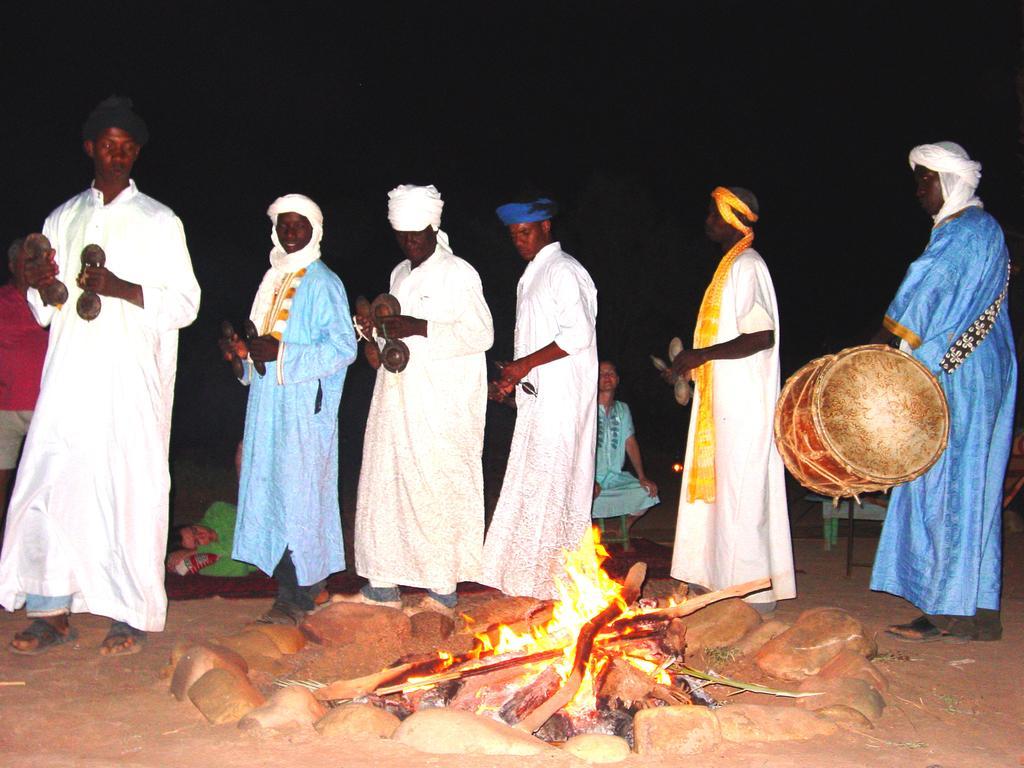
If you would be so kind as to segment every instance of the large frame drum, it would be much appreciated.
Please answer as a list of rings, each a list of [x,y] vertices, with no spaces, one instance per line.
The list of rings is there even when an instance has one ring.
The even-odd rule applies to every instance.
[[[804,486],[823,495],[836,498],[883,490],[919,477],[933,465],[946,447],[949,425],[948,405],[938,381],[920,362],[904,352],[885,345],[866,345],[849,348],[811,361],[787,380],[777,403],[774,426],[776,444],[790,473]]]

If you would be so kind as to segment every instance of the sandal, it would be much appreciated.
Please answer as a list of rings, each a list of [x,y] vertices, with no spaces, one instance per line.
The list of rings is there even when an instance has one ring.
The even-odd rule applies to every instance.
[[[114,621],[102,643],[100,649],[101,655],[114,656],[131,655],[140,652],[147,638],[146,633],[131,626],[125,622]]]
[[[16,634],[14,639],[23,638],[36,640],[36,645],[30,648],[22,649],[15,646],[12,641],[7,648],[13,653],[21,655],[36,655],[44,653],[57,646],[78,640],[78,631],[69,625],[67,632],[63,634],[48,622],[40,618],[36,618],[25,630]]]
[[[268,612],[256,620],[256,623],[263,624],[297,626],[302,623],[306,615],[306,611],[294,605],[283,602],[275,602]]]
[[[909,623],[896,625],[891,625],[885,630],[887,634],[905,642],[922,643],[939,641],[954,642],[968,642],[970,638],[945,631],[935,626],[926,616],[922,615]]]

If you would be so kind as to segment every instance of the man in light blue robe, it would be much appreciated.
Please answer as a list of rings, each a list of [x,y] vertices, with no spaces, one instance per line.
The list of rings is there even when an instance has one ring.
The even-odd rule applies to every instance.
[[[974,195],[981,169],[959,145],[944,142],[916,147],[910,155],[919,201],[935,222],[927,249],[912,263],[887,313],[878,340],[893,336],[937,377],[947,397],[950,425],[947,449],[925,475],[893,490],[875,562],[870,588],[903,596],[925,614],[907,624],[890,626],[889,633],[908,641],[929,640],[951,635],[979,640],[996,640],[1001,637],[1000,596],[1002,486],[1011,443],[1017,370],[1006,298],[1009,263],[1003,232]]]
[[[267,212],[273,222],[271,263],[254,300],[251,317],[260,335],[247,343],[236,338],[221,344],[242,358],[250,358],[241,382],[250,386],[245,426],[238,509],[233,558],[255,565],[278,580],[279,592],[272,609],[259,620],[265,623],[297,624],[312,609],[328,575],[345,569],[338,490],[338,410],[348,365],[355,359],[356,343],[345,289],[340,279],[320,259],[323,214],[313,201],[301,195],[287,195],[274,202]],[[258,365],[266,368],[260,376]]]

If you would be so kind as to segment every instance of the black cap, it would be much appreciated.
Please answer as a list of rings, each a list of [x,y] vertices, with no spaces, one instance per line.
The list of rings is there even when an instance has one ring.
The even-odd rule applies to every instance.
[[[83,125],[82,132],[83,140],[95,140],[98,135],[108,128],[115,127],[127,131],[140,146],[148,142],[149,135],[147,127],[142,118],[133,111],[133,103],[128,97],[111,96],[101,102],[90,114]]]

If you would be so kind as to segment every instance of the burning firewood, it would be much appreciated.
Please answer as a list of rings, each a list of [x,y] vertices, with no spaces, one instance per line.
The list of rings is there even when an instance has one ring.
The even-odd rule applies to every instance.
[[[639,596],[646,573],[646,564],[641,562],[633,565],[630,569],[623,584],[619,600],[615,600],[583,626],[578,635],[572,671],[567,680],[555,694],[517,724],[517,728],[532,733],[539,729],[547,719],[569,702],[578,690],[586,673],[589,660],[597,634],[604,627],[624,612],[624,607],[636,601]]]
[[[607,672],[598,691],[599,698],[604,699],[609,707],[630,709],[651,695],[656,684],[654,680],[640,669],[622,658],[615,658],[610,664]]]
[[[736,597],[740,597],[769,588],[771,584],[770,578],[763,578],[695,597],[673,606],[644,612],[613,622],[608,629],[615,631],[621,631],[627,627],[633,627],[637,626],[647,628],[659,622],[667,621],[689,615],[713,603]]]
[[[522,619],[505,624],[500,623],[492,624],[485,629],[475,633],[478,640],[486,639],[490,647],[498,646],[499,638],[503,630],[512,632],[516,634],[527,634],[550,621],[553,614],[553,603],[549,600],[532,607]]]
[[[661,640],[663,646],[667,651],[680,658],[685,656],[687,626],[678,619],[673,619],[667,626],[664,635]]]
[[[347,680],[339,680],[315,691],[316,697],[322,701],[349,699],[371,692],[381,696],[427,687],[452,680],[486,674],[510,667],[517,667],[541,661],[548,661],[562,654],[561,649],[552,649],[532,654],[505,655],[473,667],[450,667],[447,671],[421,677],[410,677],[410,673],[418,671],[413,663],[409,662],[383,670],[377,673],[359,678]],[[383,683],[393,681],[403,677],[407,679],[383,687]]]
[[[511,726],[517,724],[551,697],[559,688],[561,684],[561,678],[554,666],[548,666],[532,683],[523,687],[499,709],[500,718]]]

